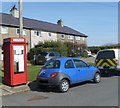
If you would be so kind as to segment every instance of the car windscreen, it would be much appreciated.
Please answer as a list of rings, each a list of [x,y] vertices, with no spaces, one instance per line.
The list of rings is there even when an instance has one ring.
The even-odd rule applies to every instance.
[[[111,59],[115,58],[115,54],[114,51],[110,50],[112,51],[100,51],[98,54],[96,59]]]
[[[47,62],[44,67],[45,68],[49,69],[54,68],[60,68],[60,61],[58,60],[51,60]]]

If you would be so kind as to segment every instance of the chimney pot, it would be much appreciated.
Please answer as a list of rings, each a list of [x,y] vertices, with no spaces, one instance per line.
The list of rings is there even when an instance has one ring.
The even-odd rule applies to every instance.
[[[10,13],[11,15],[16,18],[19,18],[19,12],[16,7],[16,5],[15,5],[11,8]]]
[[[62,19],[61,19],[57,21],[57,24],[62,27],[64,26],[64,23]]]

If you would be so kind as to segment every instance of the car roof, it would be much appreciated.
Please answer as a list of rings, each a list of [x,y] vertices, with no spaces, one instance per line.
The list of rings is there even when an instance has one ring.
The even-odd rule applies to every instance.
[[[61,58],[56,58],[53,60],[62,60],[65,61],[63,60],[75,59],[80,60],[80,58],[67,57],[59,57]]]
[[[58,53],[60,52],[53,51],[49,51],[46,53]]]
[[[100,52],[109,51],[115,51],[112,49],[107,49],[103,50],[98,51]]]
[[[42,53],[50,54],[51,53],[58,53],[60,52],[49,51],[47,52],[43,51],[45,52],[41,52],[37,55],[40,55]]]
[[[100,52],[109,51],[114,51],[115,57],[116,58],[118,59],[120,56],[119,55],[120,49],[106,49],[102,50],[99,50],[97,53],[96,59],[97,57]]]
[[[115,50],[105,49],[103,50],[99,50],[97,53],[97,57],[99,53],[102,52],[109,51],[113,51]]]

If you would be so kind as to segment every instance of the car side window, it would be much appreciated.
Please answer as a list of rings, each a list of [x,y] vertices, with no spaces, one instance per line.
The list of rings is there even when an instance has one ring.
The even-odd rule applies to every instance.
[[[55,54],[54,53],[50,53],[49,56],[55,56]]]
[[[72,60],[67,60],[65,64],[65,68],[74,68],[74,66]]]
[[[74,60],[74,61],[76,68],[87,67],[87,64],[84,62],[80,60]]]
[[[51,60],[53,61],[49,61],[44,68],[60,68],[60,61],[58,60]]]

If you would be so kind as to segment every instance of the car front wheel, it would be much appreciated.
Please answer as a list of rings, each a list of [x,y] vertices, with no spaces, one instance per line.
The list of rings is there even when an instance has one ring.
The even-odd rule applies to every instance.
[[[96,83],[99,83],[101,80],[100,73],[96,73],[93,80],[95,84]]]
[[[70,87],[68,80],[64,79],[62,80],[61,81],[58,88],[59,88],[59,91],[63,93],[68,91],[69,89],[69,85]]]

